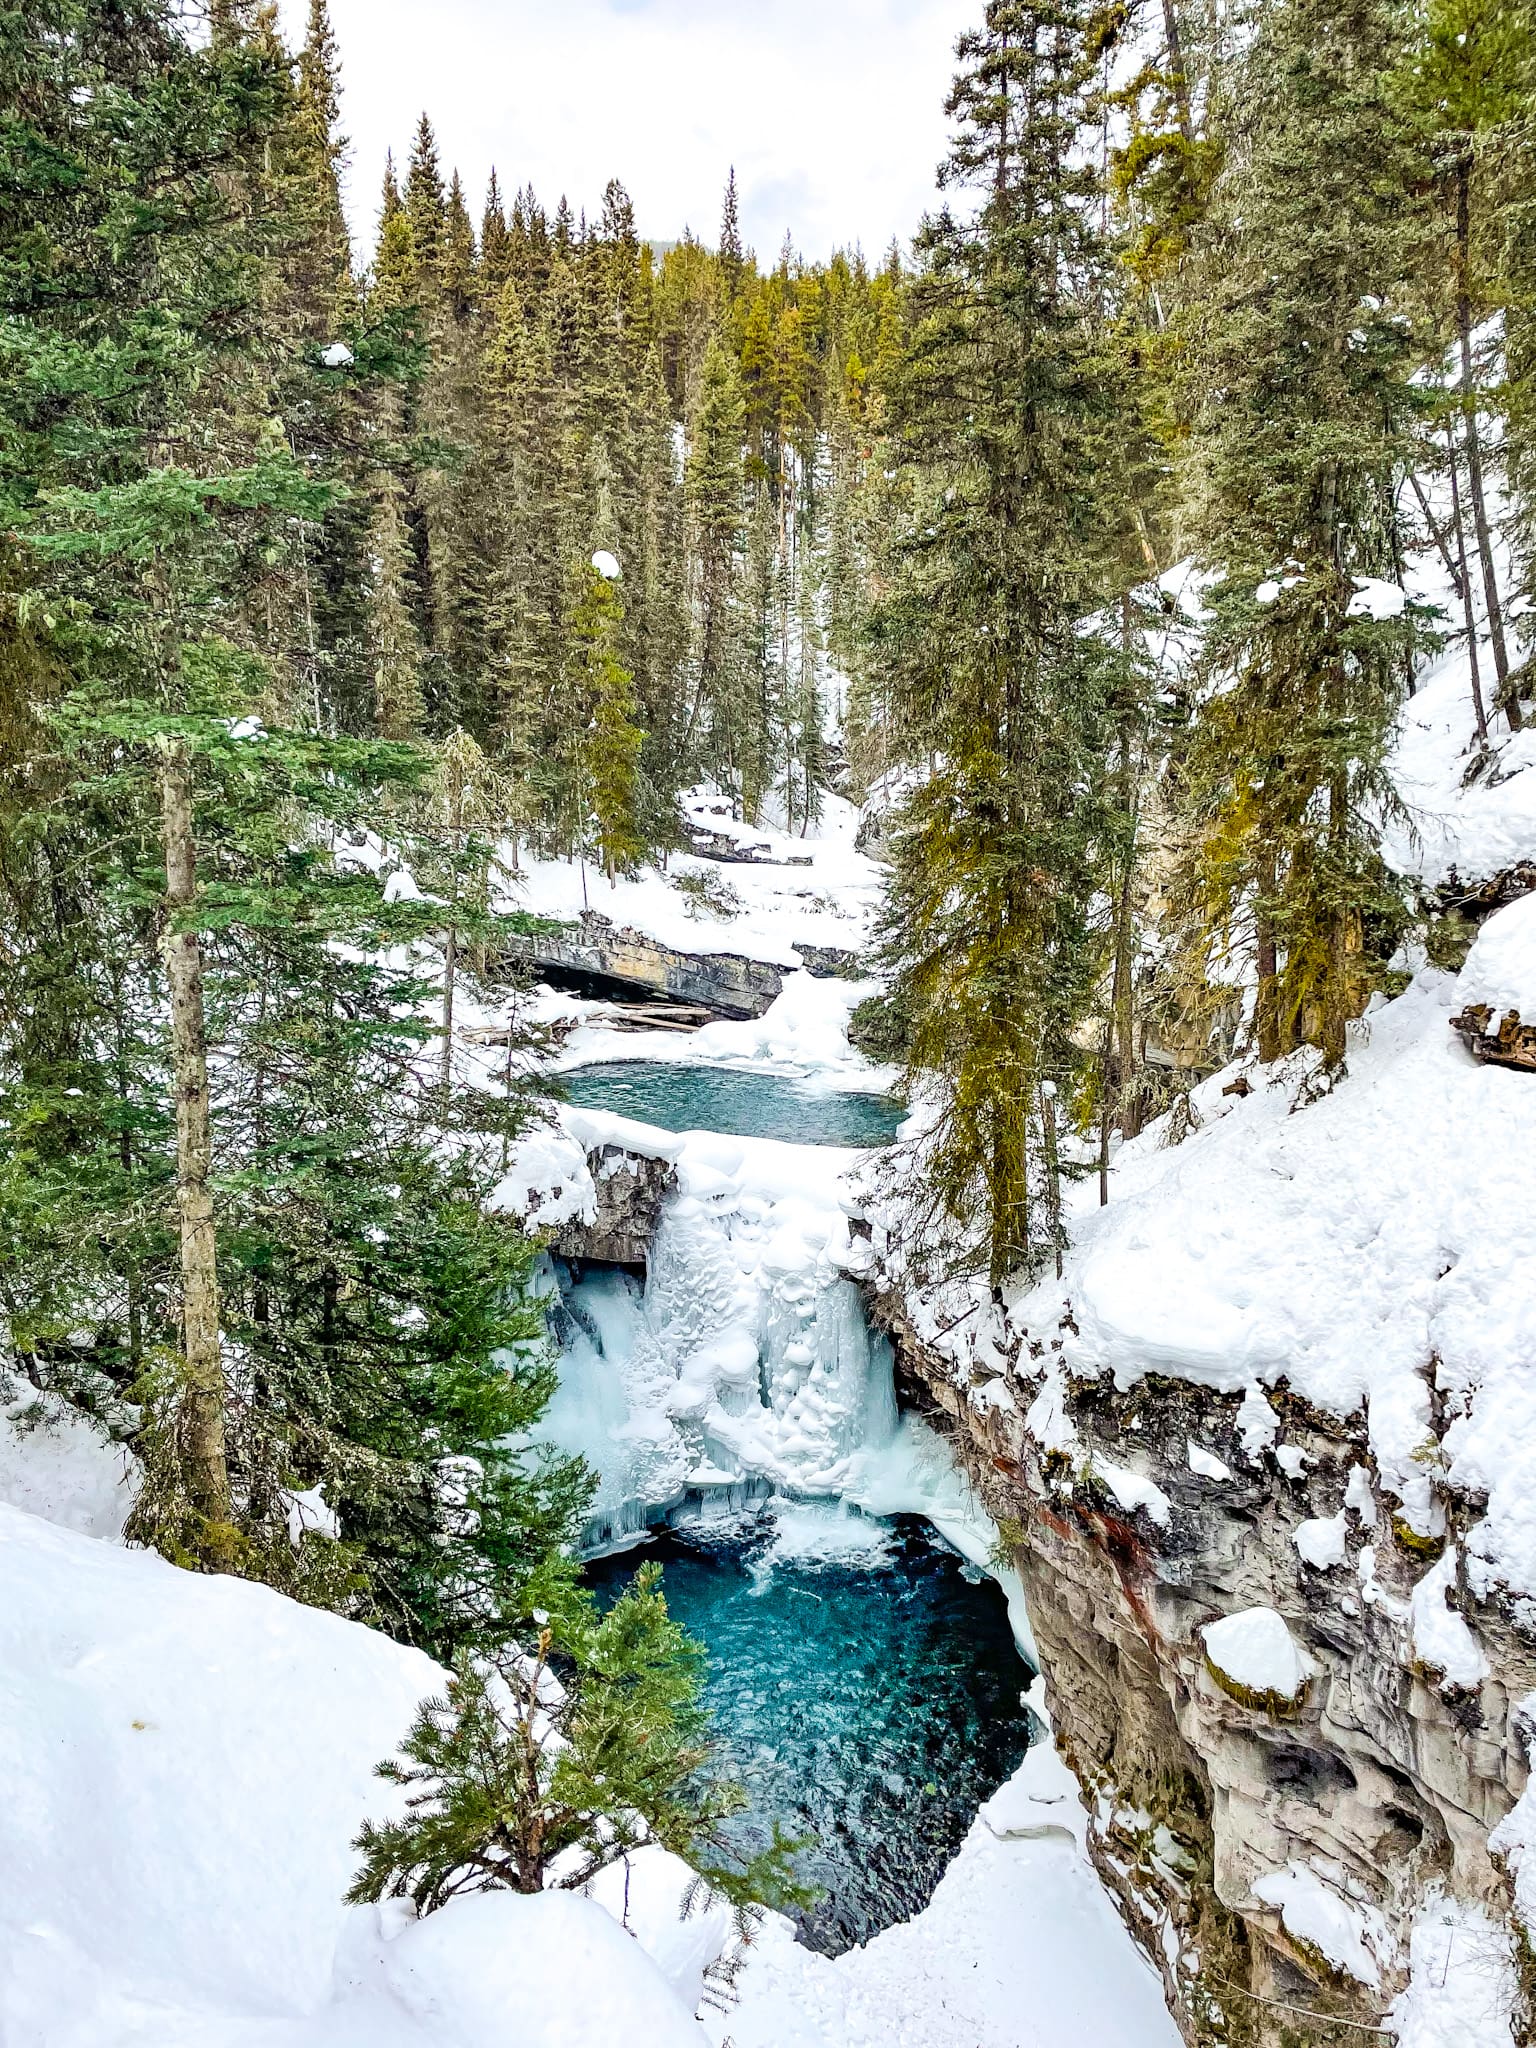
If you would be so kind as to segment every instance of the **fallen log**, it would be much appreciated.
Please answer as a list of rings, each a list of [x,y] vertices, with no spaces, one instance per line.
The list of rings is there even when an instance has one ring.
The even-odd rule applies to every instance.
[[[1494,1012],[1489,1004],[1470,1005],[1450,1021],[1450,1026],[1480,1063],[1499,1065],[1536,1073],[1536,1024],[1522,1023],[1519,1010],[1508,1010],[1495,1032],[1490,1029]]]

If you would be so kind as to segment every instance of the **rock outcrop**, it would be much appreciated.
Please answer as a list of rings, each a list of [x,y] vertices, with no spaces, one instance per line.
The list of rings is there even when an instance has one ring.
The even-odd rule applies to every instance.
[[[512,937],[506,942],[511,956],[539,973],[576,980],[594,994],[630,989],[701,1006],[724,1018],[747,1019],[763,1016],[782,989],[782,971],[776,966],[740,955],[713,952],[693,954],[672,949],[638,932],[620,928],[592,912],[579,925]]]
[[[1058,1743],[1077,1774],[1092,1812],[1090,1838],[1102,1877],[1163,1974],[1171,2007],[1189,2041],[1277,2048],[1368,2039],[1406,1979],[1409,1926],[1433,1886],[1503,1914],[1508,1884],[1487,1837],[1521,1792],[1528,1774],[1514,1707],[1536,1684],[1536,1640],[1510,1615],[1480,1604],[1474,1638],[1459,1610],[1471,1603],[1373,1484],[1363,1429],[1340,1424],[1276,1393],[1269,1418],[1240,1397],[1151,1378],[1121,1392],[1109,1380],[1063,1381],[1076,1447],[1071,1456],[1045,1448],[1027,1419],[1042,1382],[1027,1349],[1004,1372],[975,1372],[969,1387],[916,1337],[895,1297],[875,1302],[897,1343],[905,1395],[942,1426],[1000,1528],[1024,1582]],[[1312,1669],[1293,1700],[1250,1691],[1205,1655],[1201,1630],[1220,1617],[1255,1608],[1277,1609]],[[1438,1601],[1451,1641],[1487,1669],[1440,1671],[1415,1649],[1415,1602]]]
[[[645,1156],[606,1144],[590,1152],[587,1161],[595,1192],[597,1213],[591,1221],[571,1221],[558,1228],[551,1241],[551,1250],[562,1258],[641,1268],[647,1261],[663,1203],[676,1184],[673,1163],[663,1158]]]
[[[619,928],[597,913],[589,913],[579,924],[512,936],[505,942],[510,957],[536,972],[594,995],[620,995],[627,991],[704,1009],[714,1016],[738,1020],[762,1017],[782,991],[784,969],[745,955],[713,951],[683,952],[630,929]],[[794,948],[806,970],[817,979],[857,978],[863,970],[857,954],[844,948],[803,944]]]

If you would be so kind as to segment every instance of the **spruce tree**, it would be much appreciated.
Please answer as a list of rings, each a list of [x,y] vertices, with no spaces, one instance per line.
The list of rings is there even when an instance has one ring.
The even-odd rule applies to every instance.
[[[743,523],[743,434],[745,407],[736,366],[723,342],[716,338],[705,354],[698,407],[692,426],[686,481],[691,545],[698,563],[691,671],[692,692],[683,744],[711,773],[731,786],[739,749],[734,736],[741,671],[738,572]]]
[[[1199,351],[1190,483],[1207,558],[1221,574],[1207,650],[1214,685],[1201,710],[1189,772],[1198,831],[1195,884],[1220,943],[1250,933],[1258,961],[1257,1046],[1268,1060],[1302,1037],[1317,1042],[1332,1065],[1343,1059],[1346,1025],[1367,998],[1378,945],[1395,945],[1393,904],[1367,816],[1389,800],[1384,761],[1413,620],[1405,613],[1378,618],[1355,602],[1357,578],[1394,578],[1394,488],[1413,406],[1411,338],[1390,299],[1411,242],[1417,159],[1388,91],[1399,50],[1394,12],[1380,0],[1279,0],[1262,18],[1238,88],[1244,149],[1231,151],[1212,198],[1213,265],[1219,269]]]
[[[605,1615],[580,1608],[542,1628],[533,1651],[508,1650],[491,1662],[459,1662],[443,1697],[426,1700],[401,1749],[405,1762],[385,1761],[377,1775],[412,1791],[407,1819],[365,1826],[355,1843],[364,1860],[347,1898],[355,1904],[401,1895],[430,1913],[462,1893],[501,1889],[535,1894],[548,1886],[581,1891],[604,1869],[652,1843],[692,1861],[706,1891],[747,1909],[764,1902],[781,1908],[809,1903],[813,1894],[793,1877],[792,1858],[803,1845],[775,1829],[772,1845],[744,1866],[733,1853],[727,1823],[746,1803],[741,1787],[718,1773],[700,1700],[702,1651],[669,1616],[651,1563]]]
[[[876,648],[906,742],[926,767],[898,819],[887,938],[897,1000],[911,1016],[911,1081],[934,1105],[927,1242],[952,1263],[978,1259],[995,1283],[1041,1258],[1053,1239],[1054,1203],[1038,1203],[1049,1165],[1040,1147],[1040,1088],[1075,1071],[1074,1031],[1096,979],[1089,904],[1104,863],[1107,816],[1100,785],[1105,697],[1117,653],[1090,625],[1101,520],[1089,450],[1102,396],[1089,341],[1100,253],[1095,190],[1080,149],[1095,64],[1087,9],[994,3],[958,47],[962,67],[947,105],[958,135],[942,174],[946,186],[978,195],[972,216],[945,209],[923,230],[915,331],[894,404],[908,511],[896,554],[897,584],[878,614]]]
[[[636,723],[637,702],[631,675],[619,658],[618,641],[624,613],[615,581],[592,566],[582,578],[581,594],[571,612],[568,667],[573,784],[578,811],[575,839],[579,850],[591,849],[609,880],[635,866],[646,850],[640,834],[637,799],[638,761],[645,736]]]

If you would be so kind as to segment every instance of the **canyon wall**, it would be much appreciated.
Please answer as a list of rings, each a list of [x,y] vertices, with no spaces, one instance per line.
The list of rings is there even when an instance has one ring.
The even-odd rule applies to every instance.
[[[1101,1876],[1163,1975],[1170,2004],[1188,2041],[1274,2048],[1369,2039],[1406,1979],[1411,1920],[1434,1889],[1484,1904],[1497,1922],[1508,1909],[1508,1878],[1487,1842],[1526,1782],[1525,1754],[1514,1706],[1536,1686],[1536,1646],[1496,1604],[1476,1605],[1433,1564],[1439,1547],[1412,1535],[1373,1479],[1363,1433],[1277,1393],[1269,1403],[1151,1377],[1122,1392],[1109,1380],[1053,1375],[1078,1444],[1070,1456],[1044,1447],[1034,1421],[1047,1363],[1022,1344],[968,1381],[915,1335],[897,1295],[872,1302],[896,1342],[903,1396],[943,1428],[1001,1530],[1025,1585],[1056,1736],[1093,1812],[1090,1837]],[[1278,1609],[1315,1668],[1295,1706],[1246,1698],[1205,1656],[1199,1630],[1218,1617],[1259,1607]],[[1323,1872],[1354,1920],[1326,1944],[1355,1955],[1343,1968],[1306,1934],[1305,1901],[1285,1914],[1254,1891],[1295,1866]],[[1413,1600],[1439,1603],[1457,1670],[1480,1683],[1456,1683],[1414,1651]]]

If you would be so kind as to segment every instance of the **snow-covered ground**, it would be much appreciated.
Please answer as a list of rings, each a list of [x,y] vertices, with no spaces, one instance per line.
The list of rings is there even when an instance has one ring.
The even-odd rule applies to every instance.
[[[815,830],[804,837],[738,823],[717,793],[702,789],[685,795],[682,808],[690,823],[754,850],[758,858],[721,862],[676,853],[664,871],[652,866],[612,882],[588,863],[524,857],[521,876],[508,882],[499,907],[575,922],[588,910],[684,953],[741,955],[789,969],[801,966],[798,945],[866,953],[880,894],[880,869],[854,845],[860,815],[848,801],[828,792]]]
[[[0,2038],[8,2048],[505,2048],[705,2048],[726,2038],[749,2048],[1071,2048],[1087,2038],[1111,2048],[1176,2048],[1157,1982],[1097,1886],[1081,1850],[1081,1812],[1071,1780],[1046,1748],[989,1804],[925,1914],[832,1964],[794,1945],[786,1922],[770,1922],[748,1962],[736,2010],[698,2021],[702,1975],[728,1932],[722,1913],[680,1918],[681,1867],[657,1850],[599,1881],[594,1896],[466,1897],[420,1922],[408,1906],[343,1907],[359,1822],[384,1817],[400,1795],[371,1775],[444,1675],[425,1657],[364,1628],[237,1580],[186,1573],[145,1552],[0,1504],[0,1723],[5,1729],[7,1795],[0,1808]],[[52,1454],[66,1514],[117,1484],[118,1453],[87,1433]],[[3,1468],[10,1490],[29,1455],[26,1437]]]
[[[1526,1074],[1476,1063],[1447,1023],[1470,1000],[1536,1013],[1536,895],[1499,912],[1483,929],[1459,978],[1423,969],[1404,996],[1375,1008],[1353,1032],[1348,1078],[1320,1100],[1297,1107],[1310,1061],[1255,1072],[1248,1096],[1225,1095],[1229,1073],[1205,1082],[1191,1098],[1203,1128],[1172,1149],[1160,1124],[1119,1151],[1109,1207],[1080,1207],[1064,1274],[1011,1303],[1012,1320],[1038,1338],[1063,1339],[1053,1371],[1112,1374],[1121,1386],[1152,1371],[1262,1399],[1278,1383],[1340,1418],[1366,1410],[1375,1466],[1410,1526],[1429,1537],[1443,1533],[1423,1453],[1432,1443],[1431,1390],[1455,1418],[1444,1438],[1445,1480],[1489,1503],[1468,1544],[1476,1584],[1536,1592],[1536,1244],[1519,1221],[1536,1211],[1536,1086]],[[1040,1394],[1041,1427],[1053,1396]]]

